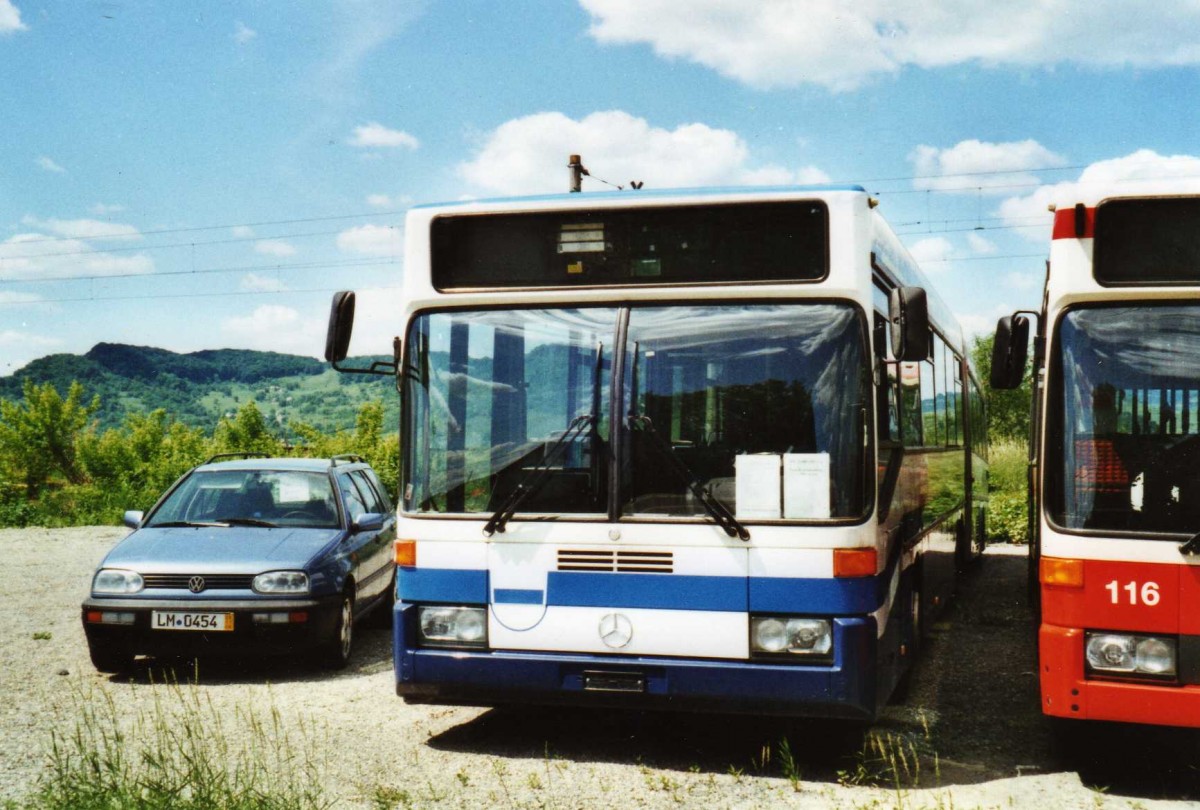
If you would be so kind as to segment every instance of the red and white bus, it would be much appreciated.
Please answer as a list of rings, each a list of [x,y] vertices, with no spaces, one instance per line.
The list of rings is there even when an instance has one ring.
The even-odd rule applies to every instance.
[[[1057,203],[1044,297],[1034,342],[1034,388],[1030,464],[1031,560],[1038,579],[1032,590],[1040,600],[1039,665],[1042,712],[1052,717],[1200,728],[1200,183],[1183,195],[1168,186],[1108,189]],[[992,387],[1013,388],[1020,384],[1025,368],[1030,320],[1020,313],[1002,319],[997,330]]]

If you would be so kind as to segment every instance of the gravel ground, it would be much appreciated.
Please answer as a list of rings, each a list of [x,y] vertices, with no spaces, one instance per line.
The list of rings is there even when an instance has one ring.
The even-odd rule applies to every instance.
[[[336,807],[677,807],[1017,807],[1140,808],[1195,807],[1197,747],[1194,733],[1091,729],[1086,747],[1060,757],[1038,713],[1030,617],[1023,601],[1024,550],[994,547],[964,584],[963,593],[937,624],[903,701],[889,707],[864,748],[837,756],[830,752],[830,728],[810,723],[788,724],[755,719],[560,710],[498,710],[407,706],[394,695],[388,630],[364,628],[350,669],[336,674],[283,661],[249,662],[200,661],[195,670],[178,667],[183,686],[162,685],[162,668],[145,664],[122,680],[96,674],[89,662],[77,611],[97,561],[126,530],[110,528],[0,530],[4,564],[0,570],[0,655],[0,798],[19,804],[43,776],[51,728],[69,732],[80,714],[81,702],[110,696],[123,718],[187,697],[199,698],[220,721],[224,739],[246,738],[246,713],[277,710],[289,734],[309,728],[309,755]]]

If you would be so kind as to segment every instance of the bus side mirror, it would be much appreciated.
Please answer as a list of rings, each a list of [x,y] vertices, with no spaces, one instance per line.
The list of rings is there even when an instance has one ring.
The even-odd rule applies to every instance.
[[[347,355],[352,333],[355,310],[355,293],[351,291],[339,291],[334,294],[331,306],[324,357],[326,361],[335,364],[345,360]]]
[[[1020,315],[1000,317],[995,333],[989,382],[993,389],[1004,390],[1018,388],[1023,381],[1028,349],[1029,319]]]
[[[930,350],[929,327],[926,293],[924,289],[919,287],[899,287],[891,290],[889,297],[889,318],[891,326],[893,353],[896,359],[902,362],[914,362],[928,359]]]

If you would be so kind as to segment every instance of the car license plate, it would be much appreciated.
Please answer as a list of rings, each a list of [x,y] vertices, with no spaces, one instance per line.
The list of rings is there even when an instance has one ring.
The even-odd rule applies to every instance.
[[[234,630],[234,613],[165,612],[152,610],[151,623],[152,630],[184,630],[218,632],[225,632]]]

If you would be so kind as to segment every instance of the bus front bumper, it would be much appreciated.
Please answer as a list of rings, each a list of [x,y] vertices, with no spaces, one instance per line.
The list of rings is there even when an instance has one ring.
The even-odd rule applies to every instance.
[[[755,660],[745,661],[490,650],[433,649],[415,647],[415,604],[397,604],[394,623],[397,694],[410,703],[494,706],[514,703],[678,710],[873,721],[877,711],[875,650],[877,645],[875,622],[869,617],[835,618],[833,664],[818,666]]]
[[[1039,657],[1043,714],[1054,717],[1181,727],[1200,727],[1200,684],[1190,684],[1089,678],[1085,671],[1085,633],[1083,629],[1043,624],[1039,631]],[[1194,673],[1181,673],[1185,680],[1195,680]]]

